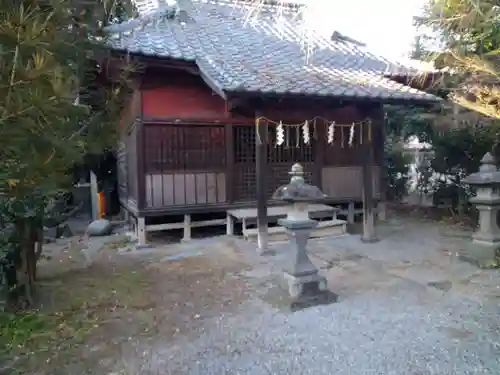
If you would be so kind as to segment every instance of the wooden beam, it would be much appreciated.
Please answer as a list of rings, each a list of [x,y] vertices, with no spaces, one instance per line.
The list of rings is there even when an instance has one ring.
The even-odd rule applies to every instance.
[[[249,107],[250,105],[247,100],[241,98],[235,97],[231,97],[227,99],[227,101],[228,111],[232,112],[245,107]]]
[[[222,117],[215,119],[191,118],[161,117],[154,117],[148,116],[143,118],[143,122],[146,124],[174,125],[178,126],[193,125],[197,124],[202,125],[223,125],[227,124],[242,125],[255,125],[255,119],[250,118],[248,119],[244,118],[240,118]]]
[[[222,99],[227,100],[227,96],[222,87],[219,86],[216,82],[212,80],[208,74],[206,74],[202,71],[200,71],[200,76],[207,86],[211,88],[213,92],[214,92],[222,98]]]
[[[258,244],[259,254],[265,254],[268,250],[268,228],[267,205],[267,185],[268,165],[267,161],[268,127],[267,121],[263,120],[256,120],[256,161],[257,211]]]
[[[193,61],[189,61],[171,58],[162,57],[154,56],[146,56],[138,54],[122,52],[123,51],[112,51],[111,57],[115,59],[126,59],[135,64],[141,70],[148,67],[155,67],[171,69],[178,69],[190,72],[194,74],[199,74],[199,70],[196,63]]]

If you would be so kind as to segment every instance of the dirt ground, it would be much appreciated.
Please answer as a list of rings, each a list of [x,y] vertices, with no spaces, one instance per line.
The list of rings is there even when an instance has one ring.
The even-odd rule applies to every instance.
[[[248,285],[233,276],[247,267],[238,254],[229,248],[206,249],[206,255],[169,260],[164,259],[166,254],[179,252],[175,245],[169,245],[166,250],[158,249],[148,257],[118,254],[117,249],[124,245],[119,240],[110,242],[92,256],[94,262],[88,267],[82,255],[78,237],[47,246],[45,253],[48,258],[40,263],[37,295],[39,300],[38,313],[45,317],[40,323],[46,325],[22,342],[21,347],[10,350],[10,357],[17,357],[12,373],[47,375],[66,374],[106,374],[117,366],[114,359],[123,357],[123,351],[159,337],[163,340],[173,339],[177,336],[188,337],[202,329],[205,321],[222,313],[237,310],[240,303],[247,298]]]

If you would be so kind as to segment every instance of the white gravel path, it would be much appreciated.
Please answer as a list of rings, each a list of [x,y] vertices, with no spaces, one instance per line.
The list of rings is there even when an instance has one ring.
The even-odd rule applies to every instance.
[[[351,299],[332,305],[313,308],[290,314],[285,314],[270,310],[263,310],[258,301],[255,306],[247,305],[238,317],[224,318],[212,323],[212,329],[190,342],[178,342],[174,345],[152,348],[151,356],[136,369],[139,374],[190,374],[195,375],[250,374],[254,375],[283,374],[336,374],[425,375],[496,374],[500,373],[500,337],[496,325],[500,323],[498,306],[485,306],[466,300],[459,300],[454,296],[444,298],[438,303],[424,304],[401,289],[400,293],[382,293]]]

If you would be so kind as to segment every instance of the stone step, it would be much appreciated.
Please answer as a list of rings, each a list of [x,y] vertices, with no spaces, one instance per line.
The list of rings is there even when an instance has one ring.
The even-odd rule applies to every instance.
[[[343,235],[347,233],[347,222],[343,220],[334,220],[322,221],[318,223],[318,226],[311,231],[311,238],[326,237],[339,236]],[[277,242],[289,240],[288,239],[285,228],[281,226],[277,226],[268,228],[269,242]],[[258,232],[257,228],[252,228],[246,230],[243,236],[246,240],[252,241],[256,241],[258,236]]]

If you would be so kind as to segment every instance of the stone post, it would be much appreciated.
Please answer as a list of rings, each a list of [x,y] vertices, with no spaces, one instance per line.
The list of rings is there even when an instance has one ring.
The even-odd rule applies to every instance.
[[[98,216],[99,211],[98,202],[98,186],[97,177],[95,173],[91,170],[90,173],[90,189],[92,220],[94,221],[100,218]]]
[[[472,243],[468,245],[461,255],[461,259],[471,262],[481,267],[497,266],[497,252],[500,247],[500,229],[498,225],[498,216],[500,209],[500,172],[496,166],[496,162],[491,153],[487,153],[481,161],[481,165],[479,172],[471,174],[463,181],[476,189],[476,196],[470,199],[470,203],[474,205],[479,213],[479,218],[478,227],[472,237]]]

